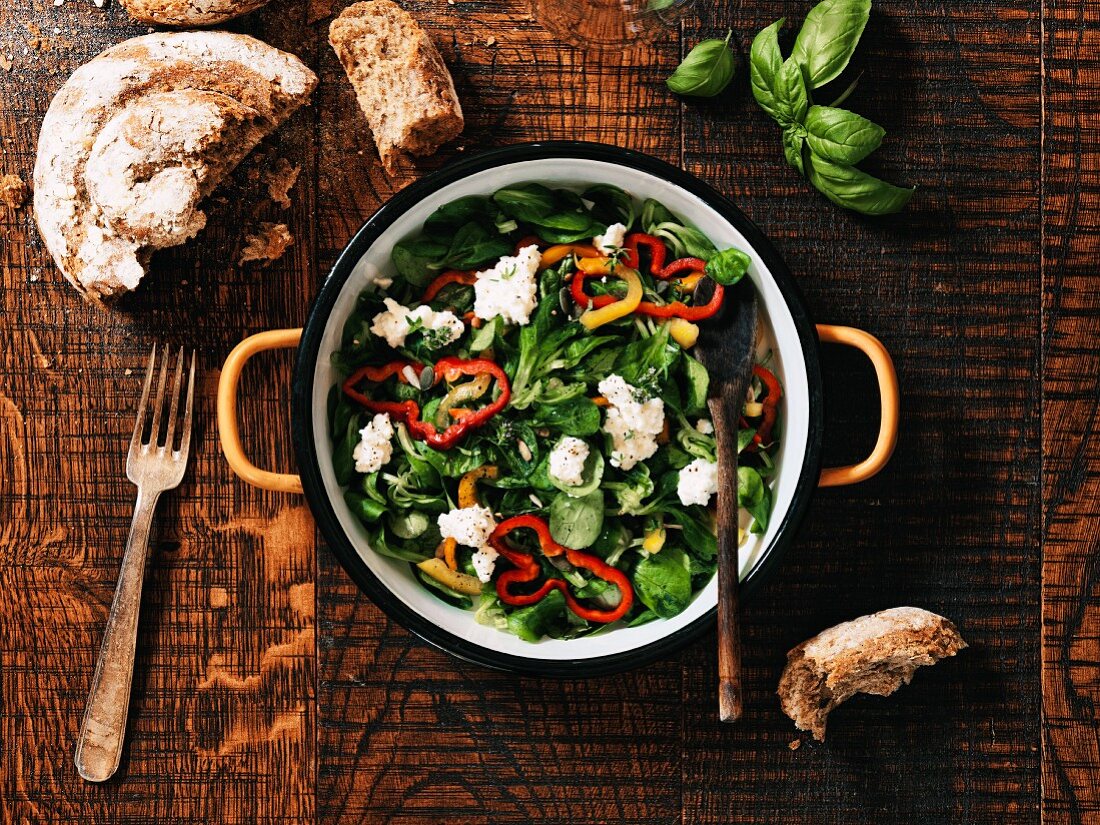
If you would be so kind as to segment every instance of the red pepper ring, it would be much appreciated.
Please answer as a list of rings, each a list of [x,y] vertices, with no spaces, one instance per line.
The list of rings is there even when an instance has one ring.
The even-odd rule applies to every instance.
[[[686,271],[694,273],[705,273],[706,262],[701,259],[693,257],[687,257],[674,260],[659,270],[654,271],[654,276],[663,280],[667,280],[675,277],[681,273]]]
[[[633,313],[658,318],[680,318],[690,321],[703,320],[716,314],[721,307],[725,288],[719,284],[715,284],[714,292],[708,304],[689,306],[680,301],[675,301],[669,304],[657,304],[647,301],[641,301]],[[586,273],[578,271],[574,274],[570,284],[571,295],[578,306],[583,308],[591,305],[595,310],[608,305],[620,299],[610,295],[589,295],[584,290],[584,280],[599,273]]]
[[[553,589],[560,589],[570,610],[585,620],[601,623],[614,622],[626,614],[633,605],[633,590],[625,574],[594,556],[563,546],[552,539],[547,522],[537,516],[528,514],[510,518],[497,525],[489,539],[489,544],[516,567],[504,572],[497,578],[496,589],[501,602],[514,606],[524,606],[538,603]],[[589,570],[598,577],[617,586],[621,592],[620,604],[610,610],[603,610],[588,608],[580,604],[569,591],[564,580],[547,578],[540,587],[530,594],[512,593],[509,585],[534,582],[541,573],[541,567],[530,554],[512,550],[503,539],[512,531],[526,527],[536,532],[542,553],[548,557],[564,555],[571,565]]]
[[[468,271],[449,270],[436,277],[428,286],[420,300],[423,305],[432,301],[445,286],[454,283],[466,285],[473,285],[476,281],[476,273]]]
[[[771,438],[771,432],[777,419],[777,408],[782,395],[782,388],[776,376],[769,370],[759,365],[754,365],[753,374],[761,380],[767,390],[767,395],[762,402],[763,410],[763,420],[753,439],[754,444],[759,445],[766,443]]]
[[[380,413],[387,413],[406,424],[412,436],[424,441],[434,448],[443,450],[450,449],[472,430],[482,425],[507,405],[510,399],[510,384],[504,371],[491,360],[483,358],[465,360],[454,357],[447,357],[437,361],[434,367],[435,376],[433,385],[443,380],[452,381],[463,375],[478,375],[487,373],[494,377],[500,390],[498,397],[488,405],[461,418],[441,432],[430,422],[420,420],[420,405],[415,401],[380,401],[371,399],[355,387],[364,379],[377,383],[396,375],[401,382],[407,383],[404,373],[405,367],[411,367],[418,377],[425,366],[402,359],[398,359],[382,366],[369,366],[361,368],[346,379],[343,385],[344,393],[366,409]]]
[[[658,237],[643,233],[632,233],[626,237],[624,248],[628,251],[624,261],[625,265],[636,270],[640,270],[640,263],[639,246],[645,246],[650,252],[650,273],[659,277],[659,272],[663,267],[667,253],[667,249],[663,241]]]

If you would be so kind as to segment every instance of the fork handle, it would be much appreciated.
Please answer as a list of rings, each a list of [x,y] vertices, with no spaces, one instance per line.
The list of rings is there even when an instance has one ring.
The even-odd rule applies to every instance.
[[[135,657],[142,588],[154,511],[160,493],[139,488],[135,510],[110,614],[108,620],[79,735],[74,760],[79,775],[88,781],[101,782],[111,777],[119,766],[125,734]]]

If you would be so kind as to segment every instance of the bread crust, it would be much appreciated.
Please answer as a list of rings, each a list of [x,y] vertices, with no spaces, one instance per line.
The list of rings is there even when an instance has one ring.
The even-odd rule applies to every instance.
[[[90,300],[107,298],[136,287],[152,252],[192,238],[206,223],[199,204],[254,146],[308,99],[318,79],[299,59],[248,36],[222,32],[153,33],[119,43],[76,70],[53,99],[42,124],[34,173],[34,209],[41,235],[63,275]]]
[[[403,155],[429,156],[464,129],[464,118],[452,78],[437,48],[413,17],[391,0],[368,0],[350,5],[330,24],[329,39],[356,93],[358,102],[367,120],[384,166],[391,174],[398,169]]]
[[[824,741],[827,715],[838,705],[858,692],[887,696],[911,680],[917,668],[935,663],[968,647],[955,626],[944,617],[916,607],[899,607],[864,616],[832,627],[790,650],[777,690],[784,711],[800,730],[809,730],[818,741]]]
[[[267,4],[270,0],[120,0],[130,15],[140,21],[153,24],[177,27],[199,27],[215,25],[245,14]]]

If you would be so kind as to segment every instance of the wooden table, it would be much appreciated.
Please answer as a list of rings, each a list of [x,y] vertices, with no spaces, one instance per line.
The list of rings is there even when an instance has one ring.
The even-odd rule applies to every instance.
[[[750,100],[743,61],[752,34],[781,15],[802,18],[799,3],[699,3],[700,14],[667,42],[622,55],[587,54],[555,42],[532,21],[522,0],[409,0],[446,52],[469,116],[466,134],[428,167],[494,145],[541,138],[578,138],[626,145],[681,165],[733,197],[784,254],[819,320],[859,325],[881,337],[895,356],[904,396],[901,442],[887,471],[862,487],[820,492],[784,570],[744,611],[748,712],[737,727],[716,723],[713,635],[668,661],[610,679],[560,683],[493,674],[433,651],[387,619],[357,590],[323,545],[300,498],[255,492],[233,477],[219,454],[212,411],[219,364],[238,339],[262,329],[300,325],[331,262],[361,222],[406,180],[387,179],[325,35],[334,4],[280,0],[233,27],[300,54],[323,78],[312,102],[267,145],[304,168],[289,211],[269,203],[249,161],[211,206],[209,228],[188,247],[158,256],[146,285],[112,312],[85,305],[50,265],[28,209],[0,213],[0,766],[3,822],[587,822],[1016,823],[1100,822],[1100,741],[1097,731],[1099,568],[1096,564],[1100,299],[1094,297],[1100,198],[1098,4],[1046,0],[924,3],[878,0],[857,59],[865,74],[851,105],[889,130],[877,161],[890,179],[920,185],[912,206],[899,217],[865,220],[828,205],[783,163],[778,132]],[[100,787],[79,781],[70,759],[129,524],[133,493],[123,463],[142,366],[153,340],[198,347],[203,368],[196,451],[187,482],[164,502],[146,593],[127,751],[118,779]],[[954,618],[972,647],[887,700],[859,696],[832,715],[826,744],[813,744],[780,713],[774,691],[787,648],[837,620],[900,604],[920,605]],[[0,171],[31,175],[39,119],[66,75],[108,45],[142,32],[113,1],[103,11],[85,1],[16,0],[0,9],[0,52],[14,64],[0,75]],[[853,355],[827,351],[827,458],[835,464],[866,452],[878,423],[871,369]],[[267,467],[290,468],[287,355],[260,360],[247,372],[242,420],[253,455]],[[683,104],[661,82],[693,42],[731,27],[743,63],[732,89],[716,102]],[[234,266],[244,230],[267,219],[286,220],[298,240],[285,258],[265,270]]]

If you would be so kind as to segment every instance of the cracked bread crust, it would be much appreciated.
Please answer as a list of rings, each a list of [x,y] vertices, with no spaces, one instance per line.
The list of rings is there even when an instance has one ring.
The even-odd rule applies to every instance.
[[[136,287],[154,250],[184,243],[206,224],[199,204],[254,147],[305,102],[318,82],[315,75],[295,57],[245,35],[217,32],[150,34],[117,44],[75,71],[54,98],[42,124],[34,173],[34,208],[40,232],[60,271],[89,300],[108,298]]]
[[[347,7],[332,23],[329,30],[329,42],[336,53],[356,93],[358,102],[370,127],[383,164],[391,174],[397,170],[404,154],[424,156],[434,153],[440,146],[456,137],[464,128],[464,119],[452,78],[438,50],[416,20],[391,0],[370,0]]]
[[[919,667],[933,664],[967,647],[955,626],[944,617],[916,607],[899,607],[864,616],[832,627],[792,649],[779,683],[778,692],[783,710],[795,722],[797,729],[810,731],[819,742],[824,740],[827,716],[837,706],[858,692],[887,696],[909,682]]]
[[[140,21],[152,24],[180,27],[209,26],[246,14],[266,4],[270,0],[120,0],[130,15]]]

